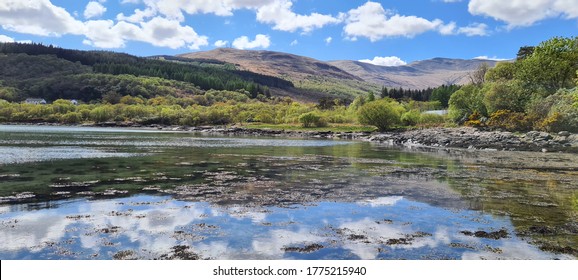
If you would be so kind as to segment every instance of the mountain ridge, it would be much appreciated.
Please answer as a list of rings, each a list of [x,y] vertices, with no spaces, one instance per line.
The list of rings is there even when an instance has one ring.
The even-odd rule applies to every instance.
[[[352,82],[363,82],[373,84],[378,87],[384,86],[392,88],[422,89],[437,87],[446,84],[465,84],[469,82],[468,75],[477,69],[481,64],[486,63],[492,68],[498,61],[479,59],[464,59],[436,57],[431,59],[416,61],[400,66],[382,66],[354,60],[343,60],[323,61],[308,57],[288,53],[260,50],[240,50],[228,48],[221,48],[208,51],[197,52],[182,54],[176,56],[197,59],[213,59],[233,64],[241,69],[257,73],[282,77],[297,82],[303,79],[309,79],[313,76]]]

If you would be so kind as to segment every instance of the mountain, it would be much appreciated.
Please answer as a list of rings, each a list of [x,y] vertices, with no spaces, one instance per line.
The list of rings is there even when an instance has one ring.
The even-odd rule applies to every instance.
[[[189,53],[178,55],[178,57],[196,60],[200,59],[205,60],[216,60],[235,65],[237,69],[277,77],[291,81],[295,86],[304,95],[311,95],[319,97],[337,97],[347,99],[352,99],[358,94],[364,94],[370,91],[379,91],[380,85],[373,83],[369,83],[357,76],[331,64],[311,58],[286,53],[267,51],[240,50],[228,48],[221,48],[209,51]],[[311,99],[303,95],[301,99]]]
[[[491,67],[495,65],[497,61],[476,59],[468,60],[461,59],[435,58],[428,60],[417,61],[403,66],[380,66],[357,61],[343,60],[325,62],[310,58],[291,54],[269,51],[258,51],[224,48],[210,51],[189,53],[178,56],[193,59],[207,59],[221,61],[235,65],[239,69],[278,77],[292,81],[297,88],[343,95],[352,95],[369,91],[379,91],[381,85],[392,88],[419,89],[432,88],[447,84],[464,84],[469,82],[468,75],[477,69],[481,64],[486,63]]]
[[[261,51],[241,50],[229,48],[222,48],[204,52],[197,52],[178,55],[178,57],[182,57],[194,59],[213,59],[223,61],[235,65],[241,70],[273,76],[291,79],[302,79],[312,75],[317,76],[346,80],[354,80],[361,81],[360,78],[328,63],[302,56],[284,53],[269,51]]]
[[[356,61],[344,60],[327,62],[349,73],[362,78],[367,82],[375,83],[381,85],[392,88],[401,88],[418,89],[431,88],[446,84],[464,84],[469,82],[468,75],[484,63],[488,64],[491,67],[495,66],[496,61],[475,59],[471,60],[443,58],[434,58],[434,59],[418,61],[402,66],[380,66]]]

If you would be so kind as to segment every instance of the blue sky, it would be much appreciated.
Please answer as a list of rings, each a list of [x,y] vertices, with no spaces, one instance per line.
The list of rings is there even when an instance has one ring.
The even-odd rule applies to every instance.
[[[231,47],[243,49],[262,49],[294,53],[323,60],[337,60],[341,59],[360,60],[382,65],[397,65],[435,57],[463,58],[486,57],[500,59],[513,58],[520,46],[537,44],[554,36],[574,37],[578,35],[578,0],[536,0],[528,1],[508,0],[399,0],[377,1],[279,0],[23,0],[0,0],[0,41],[30,41],[56,45],[64,48],[110,50],[144,56],[162,54],[170,55],[209,50],[219,47]]]

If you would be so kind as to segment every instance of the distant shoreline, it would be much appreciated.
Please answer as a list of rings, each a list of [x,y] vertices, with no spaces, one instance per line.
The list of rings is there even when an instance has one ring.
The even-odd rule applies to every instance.
[[[355,140],[381,143],[392,146],[405,147],[448,148],[495,151],[522,151],[545,152],[559,152],[578,153],[578,135],[567,132],[561,132],[557,134],[534,131],[523,133],[516,133],[500,131],[486,131],[470,127],[442,128],[443,127],[404,130],[384,132],[332,132],[329,127],[326,131],[304,131],[269,129],[219,126],[200,126],[196,127],[165,125],[143,125],[127,122],[113,122],[71,125],[55,123],[11,123],[0,123],[0,125],[17,125],[69,127],[117,128],[172,132],[188,132],[212,135],[269,137],[304,138],[347,140]]]

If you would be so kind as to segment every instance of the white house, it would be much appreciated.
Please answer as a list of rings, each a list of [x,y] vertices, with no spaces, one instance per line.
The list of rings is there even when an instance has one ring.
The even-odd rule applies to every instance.
[[[26,104],[43,104],[43,105],[47,104],[47,103],[45,99],[35,98],[27,98],[25,101]]]

